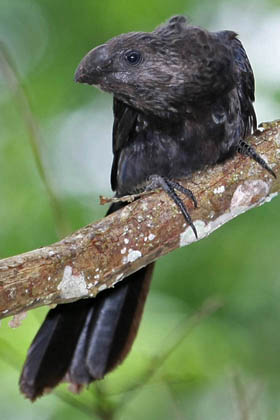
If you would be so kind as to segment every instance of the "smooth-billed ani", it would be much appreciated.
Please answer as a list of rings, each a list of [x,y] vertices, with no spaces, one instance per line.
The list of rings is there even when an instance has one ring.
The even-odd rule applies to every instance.
[[[184,17],[176,16],[150,33],[142,32],[123,34],[90,51],[81,62],[75,74],[76,81],[96,86],[114,95],[113,151],[114,155],[111,177],[112,189],[120,196],[161,186],[176,203],[196,234],[195,228],[183,203],[175,191],[186,194],[196,203],[191,191],[180,186],[178,179],[187,177],[195,171],[223,161],[238,152],[251,156],[274,176],[272,171],[256,152],[244,141],[256,128],[256,118],[253,106],[254,96],[254,79],[252,70],[244,49],[236,34],[231,31],[211,32],[187,23]],[[113,289],[102,292],[95,298],[58,306],[50,311],[31,345],[20,379],[20,390],[32,401],[65,378],[77,386],[84,385],[101,378],[122,361],[129,351],[136,335],[150,282],[153,263],[132,275]],[[121,205],[115,204],[109,209],[109,213],[119,209]]]

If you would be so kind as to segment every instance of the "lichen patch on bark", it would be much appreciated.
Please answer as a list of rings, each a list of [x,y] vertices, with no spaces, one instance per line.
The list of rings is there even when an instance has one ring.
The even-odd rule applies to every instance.
[[[72,267],[67,265],[64,269],[63,277],[57,288],[60,292],[61,299],[69,299],[79,297],[83,297],[88,295],[87,283],[86,283],[84,274],[76,275],[72,275]]]
[[[232,210],[238,207],[243,207],[247,208],[253,204],[257,203],[262,198],[267,195],[269,191],[269,187],[268,183],[260,179],[258,180],[247,180],[245,181],[237,187],[232,197],[231,204],[231,210]]]

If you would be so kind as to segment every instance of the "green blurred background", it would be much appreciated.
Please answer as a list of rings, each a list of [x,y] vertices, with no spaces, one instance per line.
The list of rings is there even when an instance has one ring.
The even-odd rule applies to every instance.
[[[157,266],[143,321],[134,348],[126,362],[97,387],[91,387],[78,397],[71,395],[63,384],[55,394],[46,396],[32,405],[19,394],[17,382],[27,349],[47,309],[43,308],[30,312],[20,328],[11,330],[6,319],[1,323],[0,354],[1,383],[0,392],[0,419],[76,419],[99,418],[96,407],[102,403],[106,407],[117,403],[115,419],[243,419],[280,419],[280,276],[278,267],[279,245],[279,198],[269,204],[251,211],[228,224],[206,239],[162,258]],[[120,33],[138,30],[149,31],[173,14],[186,14],[195,23],[213,30],[231,29],[238,32],[250,58],[256,77],[256,106],[259,122],[280,118],[280,2],[276,0],[241,2],[237,1],[145,0],[126,1],[122,0],[83,0],[79,2],[70,0],[0,0],[0,39],[8,49],[30,98],[33,114],[40,131],[40,149],[47,175],[58,200],[67,230],[72,231],[101,217],[106,210],[98,204],[98,194],[110,195],[112,104],[110,96],[90,87],[74,84],[73,75],[77,64],[89,49]],[[5,75],[2,56],[0,73],[0,258],[6,257],[52,243],[58,239],[56,224],[46,191],[38,172],[23,116]],[[224,303],[223,308],[203,320],[190,330],[193,316],[208,298],[219,299]],[[156,356],[163,357],[165,351],[182,336],[186,337],[156,370]],[[150,367],[154,368],[154,376],[148,381],[143,381],[143,376]]]

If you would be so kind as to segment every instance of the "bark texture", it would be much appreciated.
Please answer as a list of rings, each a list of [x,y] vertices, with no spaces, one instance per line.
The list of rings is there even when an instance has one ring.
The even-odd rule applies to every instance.
[[[192,230],[186,223],[176,206],[164,192],[158,191],[142,197],[120,210],[101,220],[84,227],[56,243],[30,252],[0,260],[0,319],[39,306],[67,302],[97,295],[98,292],[114,285],[133,272],[164,255],[181,246],[189,245],[196,240]],[[280,121],[262,124],[263,129],[251,138],[250,142],[261,156],[267,161],[277,175],[277,179],[273,178],[255,162],[248,158],[239,155],[223,164],[198,173],[181,183],[192,190],[198,200],[198,208],[194,209],[193,204],[189,199],[182,197],[190,213],[198,232],[199,241],[228,221],[250,209],[270,201],[280,191]]]

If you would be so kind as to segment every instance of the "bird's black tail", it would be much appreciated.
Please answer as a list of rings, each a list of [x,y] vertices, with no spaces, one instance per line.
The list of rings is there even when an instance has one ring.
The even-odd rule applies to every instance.
[[[128,354],[138,330],[152,274],[153,263],[129,276],[129,277],[114,288],[100,293],[97,297],[66,304],[61,304],[49,311],[46,318],[34,339],[28,353],[20,378],[20,388],[24,395],[33,401],[45,392],[51,389],[65,379],[77,387],[88,384],[94,380],[103,378],[105,374],[115,368]],[[120,206],[112,205],[109,210],[108,214],[117,210]]]

